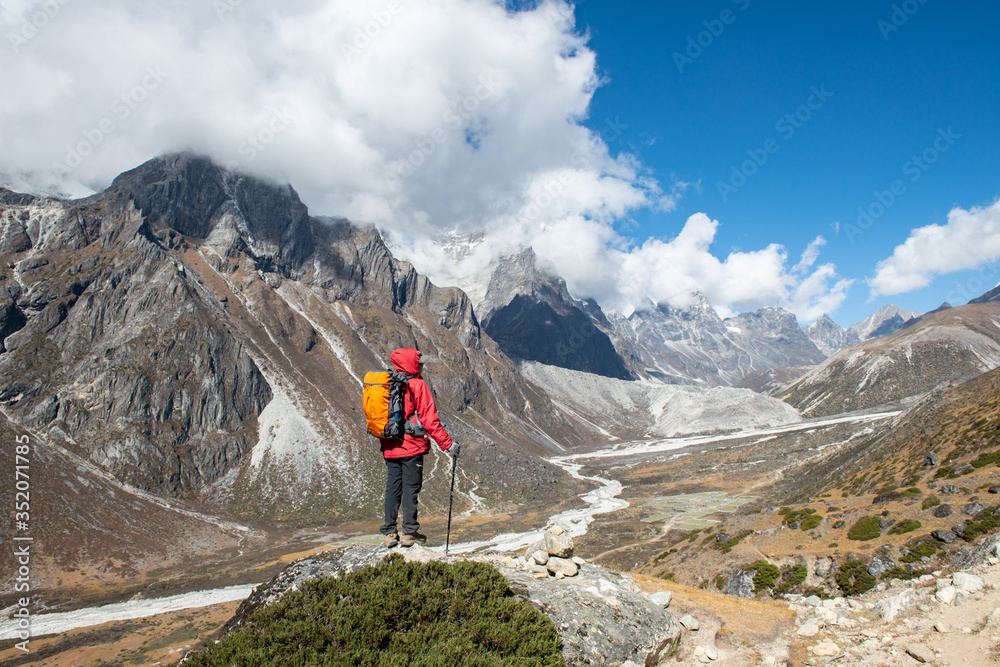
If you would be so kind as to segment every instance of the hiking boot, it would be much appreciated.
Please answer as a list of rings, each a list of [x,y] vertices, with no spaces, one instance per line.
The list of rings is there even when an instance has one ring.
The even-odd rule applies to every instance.
[[[384,535],[384,541],[385,547],[390,549],[396,546],[399,542],[397,535],[394,532],[393,534]]]
[[[401,546],[406,547],[412,546],[412,545],[417,543],[422,544],[426,544],[426,536],[421,534],[418,532],[413,532],[415,533],[403,534],[400,540]]]

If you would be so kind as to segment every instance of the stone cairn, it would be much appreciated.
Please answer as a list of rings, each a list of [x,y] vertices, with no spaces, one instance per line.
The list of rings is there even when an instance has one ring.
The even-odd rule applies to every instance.
[[[545,531],[543,539],[529,545],[522,556],[511,560],[509,565],[523,569],[531,573],[536,578],[541,579],[551,577],[558,579],[576,576],[580,566],[587,561],[572,555],[574,546],[572,537],[564,528],[558,525],[554,525]]]

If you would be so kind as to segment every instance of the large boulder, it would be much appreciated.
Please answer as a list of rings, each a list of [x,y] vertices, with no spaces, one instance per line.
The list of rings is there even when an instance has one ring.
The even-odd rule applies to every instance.
[[[978,502],[974,502],[965,505],[962,510],[962,513],[969,516],[974,516],[987,509],[990,508],[986,505]]]
[[[951,544],[956,540],[958,536],[954,532],[946,530],[936,530],[931,532],[931,536],[936,539],[947,544]]]
[[[511,589],[518,596],[537,607],[551,618],[564,643],[563,652],[567,665],[622,665],[628,661],[640,665],[656,665],[674,650],[681,638],[681,625],[668,611],[654,603],[629,580],[596,565],[585,563],[574,578],[537,578],[521,570],[509,570],[501,564],[499,569],[511,582]]]
[[[557,526],[545,532],[544,539],[546,550],[550,556],[562,558],[572,558],[574,545],[572,537],[568,532]]]
[[[725,590],[726,594],[738,597],[747,598],[754,598],[754,578],[755,572],[740,570],[733,575],[728,581]]]
[[[951,505],[946,503],[941,505],[937,507],[933,510],[933,515],[937,518],[946,518],[952,515],[953,509]]]
[[[877,554],[873,557],[868,569],[868,573],[877,578],[879,578],[894,566],[892,559],[887,554]]]

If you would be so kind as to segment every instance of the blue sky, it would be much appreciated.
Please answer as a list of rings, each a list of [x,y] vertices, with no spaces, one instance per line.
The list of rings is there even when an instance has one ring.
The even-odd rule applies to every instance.
[[[864,317],[875,307],[889,302],[915,310],[928,310],[977,286],[987,289],[1000,282],[1000,271],[987,262],[984,282],[975,270],[941,275],[927,288],[873,298],[865,281],[915,227],[946,223],[949,210],[989,205],[1000,193],[1000,40],[995,39],[1000,7],[996,2],[863,2],[811,3],[714,0],[710,2],[606,2],[587,0],[576,7],[579,28],[586,30],[604,82],[594,95],[587,126],[601,132],[612,149],[632,152],[663,181],[674,178],[701,185],[687,191],[672,212],[634,211],[623,231],[637,238],[675,235],[690,214],[701,211],[721,223],[712,249],[717,253],[782,243],[791,255],[799,255],[818,234],[826,239],[821,259],[835,263],[839,275],[856,280],[834,319],[845,326]],[[718,182],[731,182],[732,168],[748,160],[747,150],[760,152],[769,138],[779,146],[737,191],[720,194]],[[845,229],[896,180],[902,180],[907,188],[868,229]],[[833,93],[798,127],[775,125],[808,101],[814,87]],[[933,165],[904,165],[933,145],[941,129],[958,135]]]
[[[751,0],[671,2],[444,0],[204,0],[92,0],[88,3],[5,0],[0,5],[0,63],[6,93],[0,103],[0,182],[35,191],[102,189],[118,174],[162,153],[193,149],[226,166],[293,185],[314,214],[341,216],[383,228],[394,252],[440,285],[459,285],[480,299],[495,259],[531,246],[542,268],[562,276],[575,297],[595,297],[606,310],[627,314],[652,302],[689,307],[702,292],[723,316],[776,304],[793,311],[804,325],[826,311],[845,326],[889,302],[923,312],[947,300],[959,304],[1000,282],[1000,168],[1000,50],[994,35],[1000,8],[996,2],[921,0],[815,3]],[[860,228],[858,208],[874,212]]]

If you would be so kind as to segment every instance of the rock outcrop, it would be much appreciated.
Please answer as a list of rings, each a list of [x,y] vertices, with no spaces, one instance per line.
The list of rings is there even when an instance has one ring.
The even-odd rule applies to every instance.
[[[563,640],[563,654],[568,665],[658,665],[676,649],[681,637],[681,626],[668,611],[654,603],[629,580],[600,566],[584,563],[575,577],[559,579],[549,577],[537,578],[520,567],[512,567],[512,558],[497,553],[471,557],[494,565],[510,582],[512,593],[524,601],[535,606],[550,617]],[[256,610],[272,604],[287,592],[298,589],[305,582],[319,577],[339,576],[382,561],[388,552],[382,547],[352,546],[339,551],[326,552],[294,562],[270,581],[258,587],[225,626],[223,633],[240,626]],[[445,559],[440,551],[414,547],[393,549],[408,559],[424,561],[431,559],[454,561],[455,557]]]

